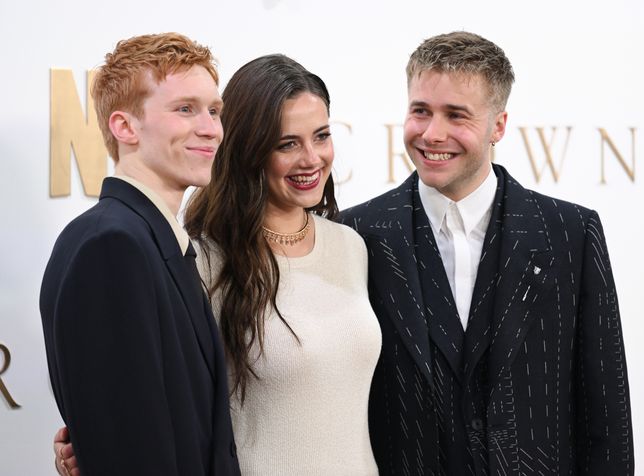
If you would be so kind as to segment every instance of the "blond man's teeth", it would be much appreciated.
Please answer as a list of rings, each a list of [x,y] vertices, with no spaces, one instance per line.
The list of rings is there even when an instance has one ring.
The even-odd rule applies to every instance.
[[[429,160],[438,161],[444,161],[448,160],[452,158],[453,154],[448,153],[438,154],[434,154],[427,152],[423,152],[425,158]]]

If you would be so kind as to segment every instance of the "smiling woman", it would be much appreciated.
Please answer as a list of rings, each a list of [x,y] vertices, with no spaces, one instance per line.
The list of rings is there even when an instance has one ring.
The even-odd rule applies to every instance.
[[[226,343],[233,393],[231,413],[242,474],[256,475],[311,474],[362,475],[378,474],[368,435],[367,410],[368,394],[381,343],[380,329],[367,297],[367,253],[362,239],[350,228],[328,221],[337,213],[331,169],[334,153],[329,124],[329,96],[323,81],[286,56],[272,55],[253,60],[233,75],[223,95],[226,106],[221,117],[226,133],[214,164],[211,184],[195,193],[186,213],[186,229],[201,246],[201,271]]]
[[[321,98],[309,92],[302,92],[294,98],[285,101],[282,110],[281,127],[282,133],[277,147],[271,154],[266,170],[266,179],[268,186],[268,200],[265,221],[265,227],[288,229],[288,223],[281,222],[300,220],[303,215],[301,210],[313,207],[322,201],[324,185],[330,176],[334,155],[328,119],[327,106]]]

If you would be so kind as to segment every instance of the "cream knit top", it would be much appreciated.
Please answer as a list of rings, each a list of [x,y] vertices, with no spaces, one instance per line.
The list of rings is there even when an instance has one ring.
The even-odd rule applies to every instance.
[[[315,216],[315,246],[305,257],[288,258],[276,254],[280,272],[280,284],[277,297],[278,308],[300,340],[300,345],[274,312],[266,319],[264,353],[253,366],[260,379],[251,378],[247,387],[244,406],[234,396],[231,400],[231,413],[236,444],[242,475],[313,475],[354,476],[378,474],[370,443],[368,429],[368,400],[370,385],[381,347],[381,335],[378,323],[369,303],[367,289],[367,252],[363,240],[350,228]],[[207,270],[200,269],[207,282],[215,276]],[[218,257],[211,255],[211,267],[217,268]],[[218,304],[214,302],[215,317],[219,314]]]

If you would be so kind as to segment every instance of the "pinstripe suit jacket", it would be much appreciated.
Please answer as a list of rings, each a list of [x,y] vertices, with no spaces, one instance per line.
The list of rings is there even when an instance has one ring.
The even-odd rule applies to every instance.
[[[413,173],[400,187],[342,213],[342,221],[356,229],[365,239],[369,252],[370,299],[381,324],[384,348],[374,377],[370,399],[370,436],[380,471],[384,475],[633,475],[634,467],[629,392],[617,298],[601,223],[594,211],[524,189],[502,167],[494,165],[499,185],[491,222],[485,238],[466,333],[462,329],[436,243],[417,193],[418,174]]]

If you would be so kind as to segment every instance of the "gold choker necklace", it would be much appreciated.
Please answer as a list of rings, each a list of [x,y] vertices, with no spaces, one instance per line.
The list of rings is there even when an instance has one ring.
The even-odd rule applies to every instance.
[[[264,226],[262,226],[264,236],[267,240],[283,245],[289,245],[291,246],[303,240],[306,236],[310,228],[309,214],[305,212],[305,222],[303,227],[299,231],[292,233],[282,233],[276,232]]]

